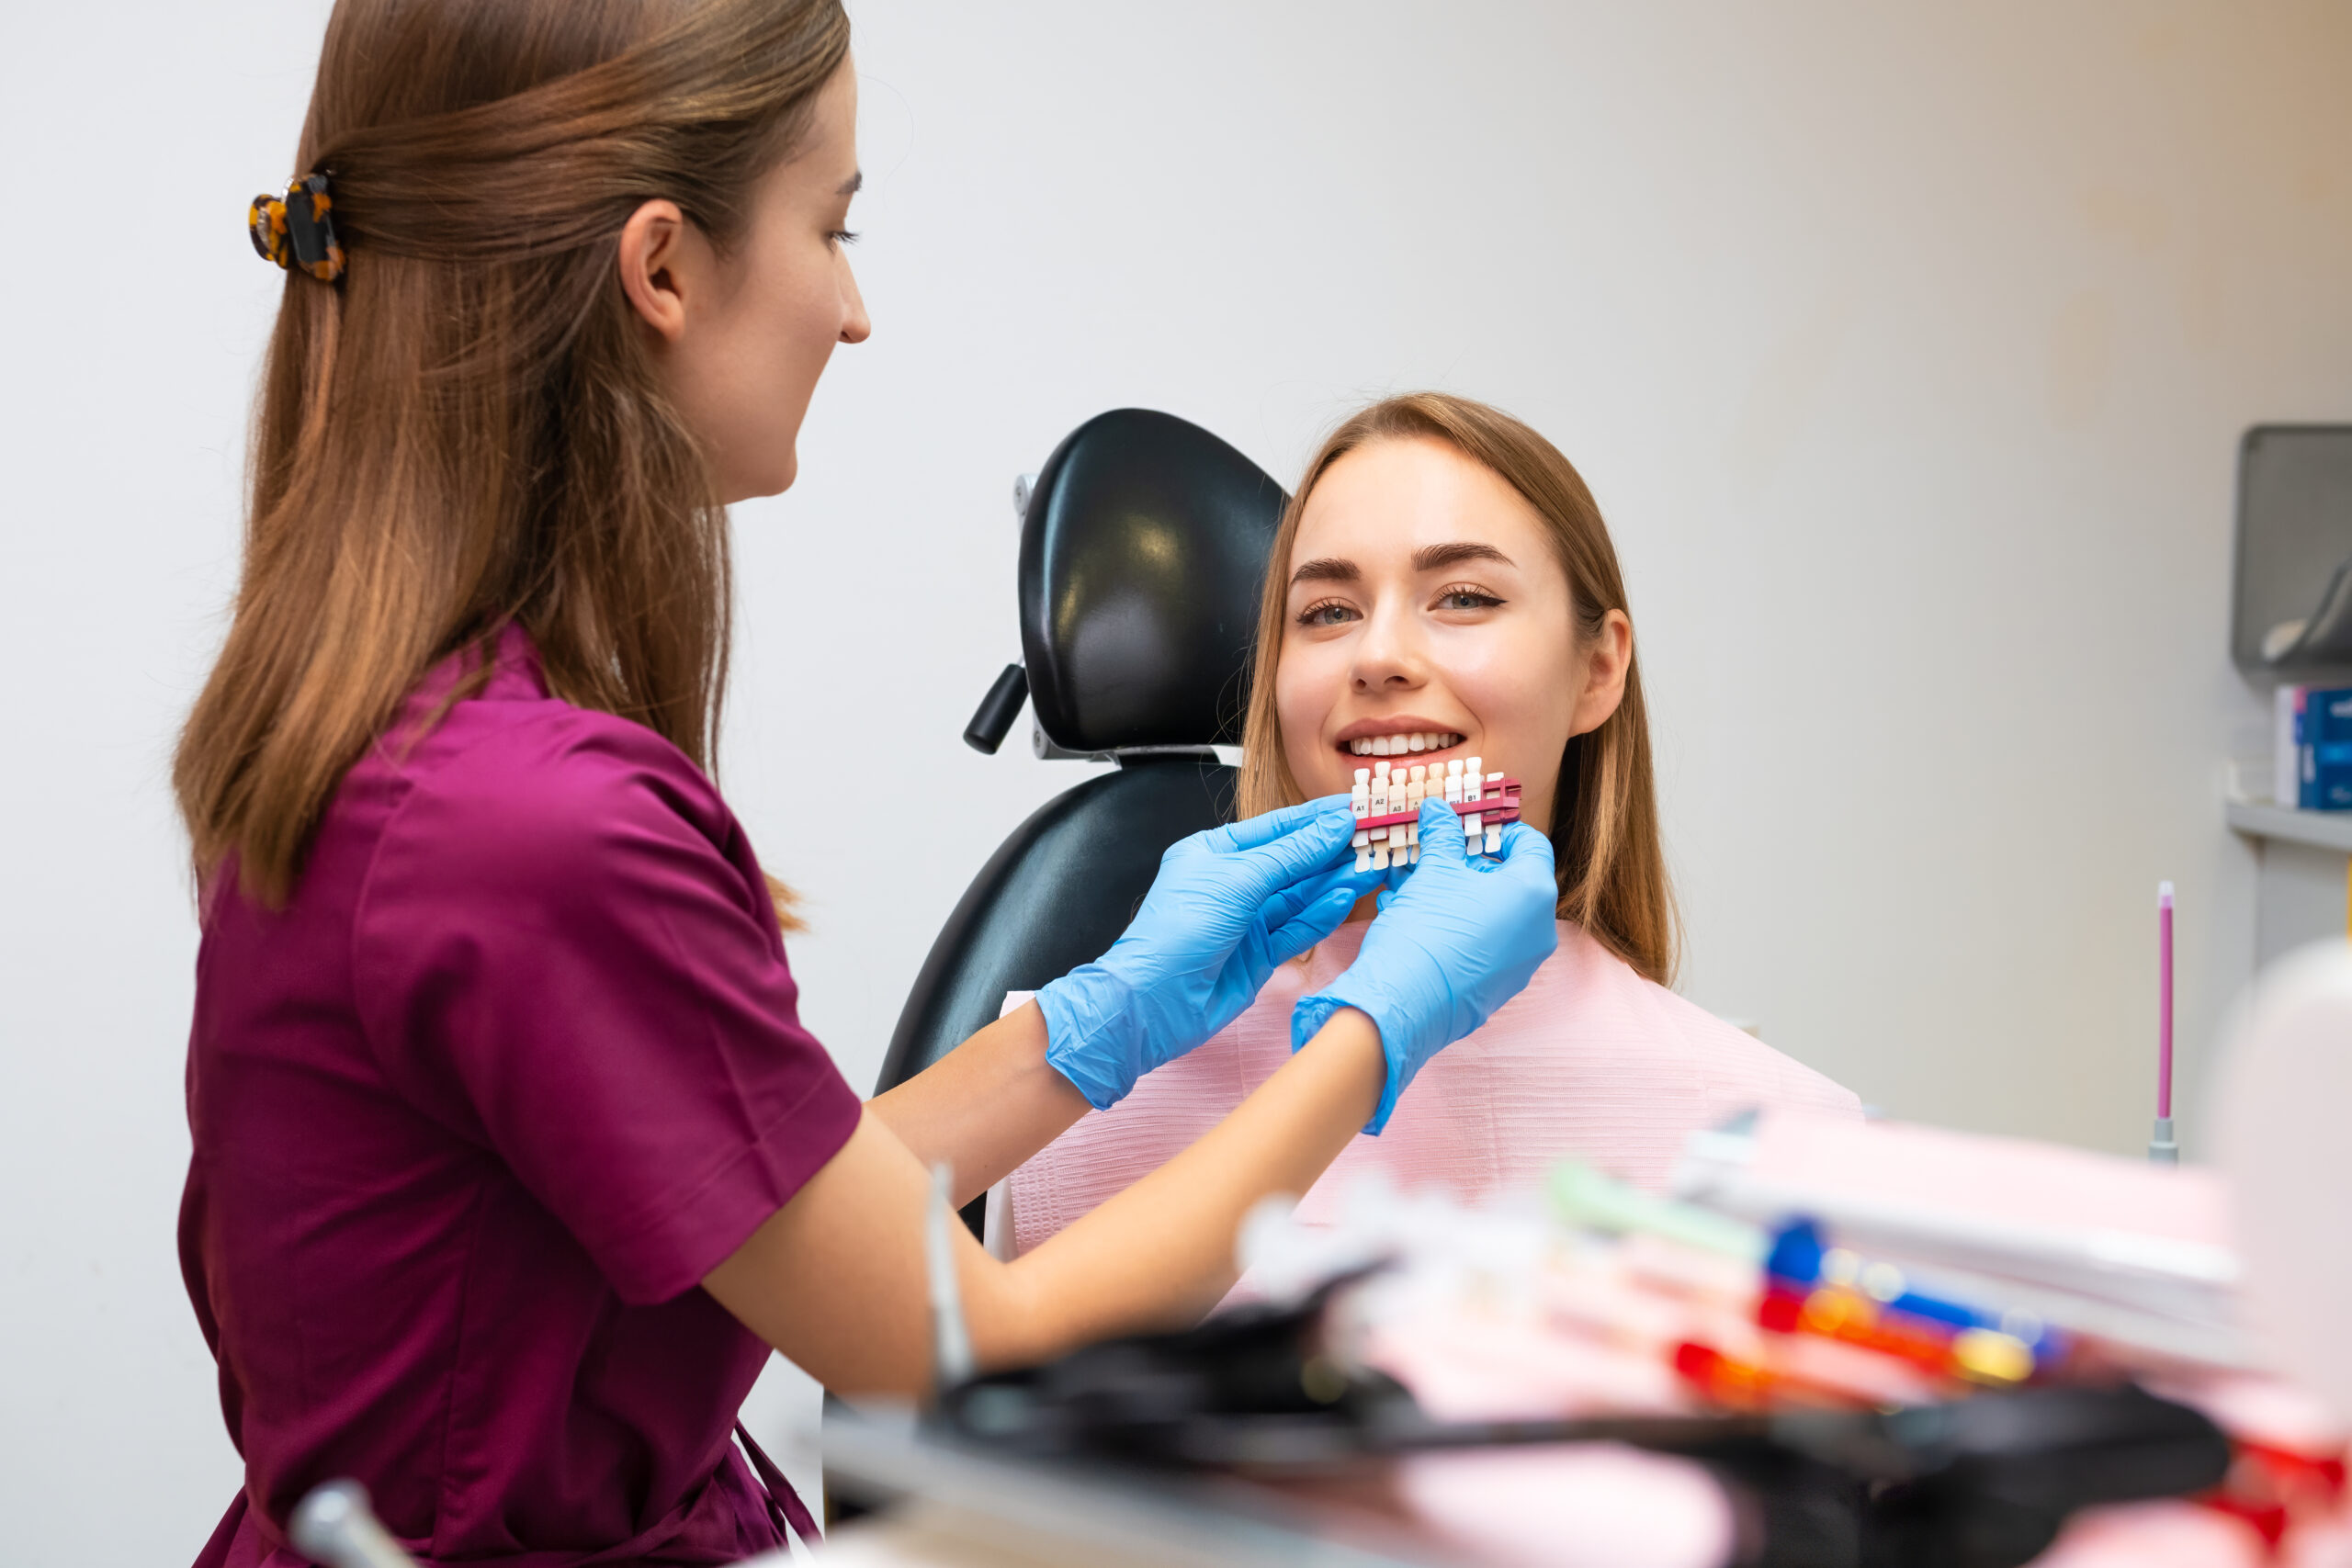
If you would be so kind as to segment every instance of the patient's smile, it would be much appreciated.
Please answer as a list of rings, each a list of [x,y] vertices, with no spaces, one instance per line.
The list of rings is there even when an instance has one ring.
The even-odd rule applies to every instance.
[[[1343,749],[1356,755],[1384,756],[1441,752],[1460,745],[1464,737],[1453,731],[1415,730],[1408,733],[1386,733],[1357,737],[1339,742]]]

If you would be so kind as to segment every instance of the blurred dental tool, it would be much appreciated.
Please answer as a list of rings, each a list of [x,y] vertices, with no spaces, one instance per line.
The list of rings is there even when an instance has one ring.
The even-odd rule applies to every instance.
[[[2010,1306],[1990,1307],[1972,1303],[1949,1291],[1930,1288],[1898,1265],[1825,1244],[1814,1222],[1799,1217],[1778,1231],[1765,1266],[1769,1284],[1758,1322],[1789,1331],[1820,1331],[1821,1320],[1882,1328],[1882,1318],[1908,1344],[1917,1342],[1937,1370],[1980,1382],[2015,1383],[2055,1365],[2064,1353],[2064,1339],[2035,1314]]]
[[[2242,1271],[2231,1245],[2222,1185],[2210,1171],[1905,1123],[1853,1124],[1828,1118],[1775,1111],[1746,1125],[1691,1135],[1673,1184],[1678,1197],[1744,1219],[1776,1226],[1793,1215],[1810,1215],[1838,1246],[1899,1265],[1925,1289],[1990,1305],[2032,1311],[2045,1323],[2132,1344],[2165,1357],[2217,1366],[2245,1365],[2252,1350],[2233,1306]]]
[[[2159,1049],[2156,1117],[2148,1152],[2152,1163],[2178,1164],[2178,1147],[2173,1132],[2172,1096],[2174,1049],[2174,884],[2168,880],[2160,882],[2158,891],[2159,956]]]
[[[934,1340],[934,1395],[969,1381],[975,1369],[974,1356],[961,1303],[958,1278],[956,1268],[953,1231],[958,1224],[953,1201],[953,1179],[950,1166],[944,1161],[932,1167],[932,1190],[926,1219],[926,1268]]]
[[[1610,1177],[1580,1160],[1566,1159],[1555,1166],[1549,1179],[1549,1193],[1555,1212],[1567,1223],[1591,1230],[1618,1235],[1645,1234],[1661,1236],[1686,1246],[1753,1263],[1762,1262],[1770,1241],[1761,1227],[1709,1210],[1647,1193]]]
[[[401,1549],[372,1513],[366,1488],[356,1480],[340,1479],[322,1483],[304,1496],[288,1520],[288,1540],[300,1553],[328,1568],[416,1568],[413,1559]]]

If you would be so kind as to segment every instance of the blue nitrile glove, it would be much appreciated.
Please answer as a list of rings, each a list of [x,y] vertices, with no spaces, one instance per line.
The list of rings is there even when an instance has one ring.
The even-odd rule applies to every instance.
[[[1354,873],[1350,847],[1353,828],[1348,796],[1337,795],[1191,836],[1170,846],[1134,921],[1108,953],[1043,987],[1035,997],[1048,1029],[1047,1060],[1099,1110],[1116,1104],[1145,1073],[1184,1054],[1223,1028],[1249,1006],[1276,967],[1331,934],[1358,899],[1380,885],[1381,873]]]
[[[1557,944],[1555,862],[1545,836],[1518,821],[1505,826],[1499,859],[1467,859],[1460,818],[1444,801],[1425,802],[1419,820],[1421,858],[1393,892],[1385,893],[1356,961],[1326,989],[1297,1002],[1291,1020],[1295,1051],[1315,1036],[1335,1010],[1353,1006],[1374,1019],[1390,1070],[1380,1101],[1364,1132],[1379,1134],[1419,1068],[1444,1046],[1471,1032],[1523,987]]]

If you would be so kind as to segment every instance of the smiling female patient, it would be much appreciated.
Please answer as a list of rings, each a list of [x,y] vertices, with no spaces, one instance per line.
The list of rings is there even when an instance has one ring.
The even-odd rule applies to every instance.
[[[1649,739],[1622,575],[1602,518],[1577,471],[1551,444],[1518,420],[1467,400],[1425,393],[1383,400],[1343,423],[1310,464],[1276,536],[1261,614],[1239,809],[1244,816],[1349,789],[1353,771],[1386,755],[1400,768],[1475,757],[1523,781],[1523,819],[1551,836],[1557,863],[1559,946],[1524,991],[1436,1061],[1407,1090],[1380,1136],[1358,1136],[1303,1201],[1301,1219],[1327,1218],[1352,1176],[1375,1169],[1406,1189],[1439,1184],[1465,1200],[1532,1186],[1553,1160],[1573,1154],[1646,1187],[1662,1185],[1687,1134],[1754,1106],[1860,1113],[1855,1096],[1673,993],[1675,919],[1658,830]],[[1014,1241],[1026,1250],[1192,1144],[1289,1057],[1292,1006],[1347,969],[1374,909],[1367,899],[1337,934],[1278,975],[1228,1029],[1148,1077],[1114,1110],[1087,1115],[1010,1179]]]

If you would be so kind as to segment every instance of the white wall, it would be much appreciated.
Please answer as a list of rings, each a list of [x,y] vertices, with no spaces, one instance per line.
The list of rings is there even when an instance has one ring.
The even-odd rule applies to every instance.
[[[1730,5],[865,4],[857,7],[870,189],[858,259],[878,329],[820,393],[796,493],[742,509],[743,654],[725,783],[773,865],[809,893],[817,933],[795,947],[811,1021],[863,1085],[928,941],[989,845],[1080,769],[967,752],[957,732],[1013,639],[1009,479],[1092,412],[1140,402],[1200,420],[1287,479],[1323,426],[1364,396],[1430,384],[1494,400],[1531,418],[1582,466],[1618,531],[1656,703],[1668,826],[1692,938],[1685,989],[1901,1114],[2127,1149],[2146,1134],[2152,884],[2180,884],[2185,1058],[2192,1077],[2250,953],[2248,853],[2220,828],[2219,760],[2261,748],[2259,710],[2223,660],[2233,440],[2258,418],[2352,418],[2352,12],[2338,5]],[[284,176],[324,8],[319,0],[9,7],[0,58],[0,191],[15,221],[1,269],[13,307],[0,385],[0,650],[12,669],[0,953],[0,1514],[28,1568],[171,1563],[191,1557],[236,1483],[172,1247],[186,1148],[179,1078],[194,937],[164,780],[168,734],[196,688],[232,578],[243,401],[277,282],[238,233],[244,200]],[[802,782],[813,759],[846,750],[928,773],[969,820],[842,832]]]

